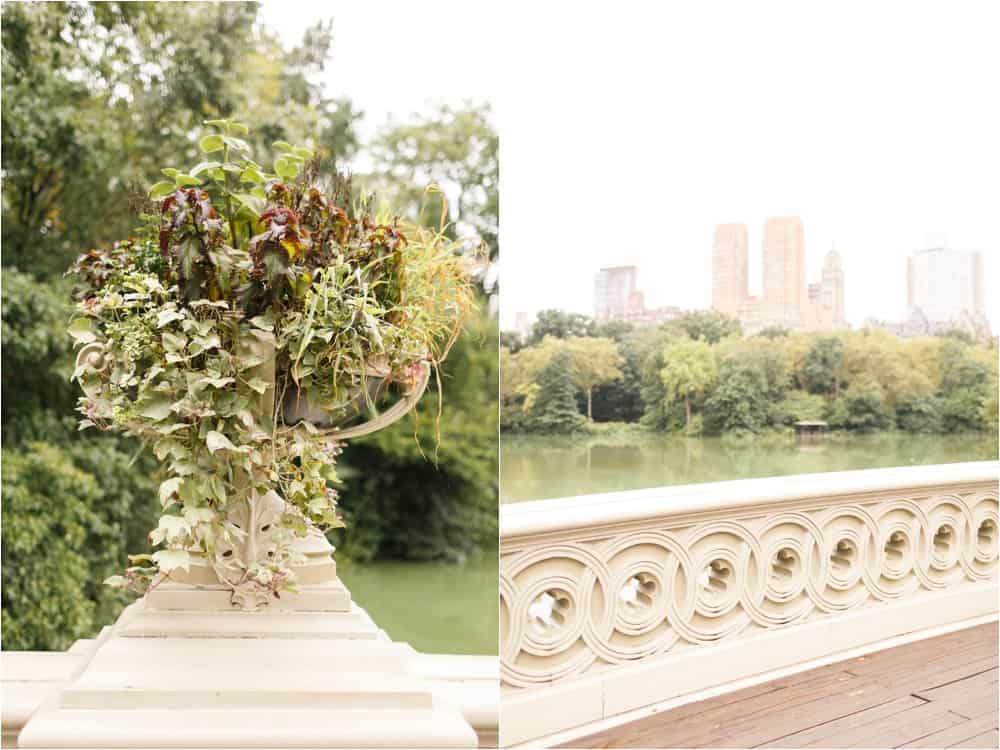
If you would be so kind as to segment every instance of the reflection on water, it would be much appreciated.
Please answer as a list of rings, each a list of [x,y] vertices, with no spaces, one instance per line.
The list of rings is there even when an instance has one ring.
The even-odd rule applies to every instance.
[[[511,502],[723,480],[884,467],[997,459],[997,434],[969,433],[954,435],[917,435],[893,432],[866,435],[835,434],[818,443],[801,444],[792,436],[741,441],[716,437],[690,438],[652,434],[626,434],[620,437],[505,436],[501,438],[501,502]]]

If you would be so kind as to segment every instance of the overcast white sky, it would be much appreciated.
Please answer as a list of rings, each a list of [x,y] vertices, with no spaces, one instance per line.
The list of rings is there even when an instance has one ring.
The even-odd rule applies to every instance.
[[[898,320],[905,312],[905,256],[943,234],[953,249],[982,251],[986,262],[989,318],[1000,325],[1000,287],[992,278],[1000,267],[1000,112],[998,101],[997,3],[845,2],[704,2],[660,4],[629,2],[586,6],[574,3],[265,3],[265,18],[289,40],[317,16],[333,15],[336,39],[328,79],[330,93],[346,94],[370,114],[366,133],[389,114],[421,110],[427,101],[472,98],[494,102],[501,139],[501,325],[511,326],[515,312],[555,307],[591,312],[593,275],[604,264],[637,264],[648,303],[705,308],[710,302],[711,237],[717,222],[745,221],[751,234],[751,292],[759,290],[762,223],[768,216],[798,214],[805,223],[808,281],[816,281],[824,254],[834,241],[844,260],[848,319],[857,325],[869,316]]]

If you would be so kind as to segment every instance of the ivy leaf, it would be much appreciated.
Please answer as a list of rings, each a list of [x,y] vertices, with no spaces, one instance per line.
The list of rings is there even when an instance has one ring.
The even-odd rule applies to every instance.
[[[103,584],[111,587],[118,588],[124,588],[126,585],[126,581],[124,577],[120,575],[116,575],[106,578],[103,582]]]
[[[264,380],[256,377],[246,381],[246,384],[250,389],[259,394],[263,394],[266,390],[269,384]]]
[[[163,508],[165,509],[177,501],[173,496],[179,489],[183,480],[181,477],[173,477],[162,482],[159,488],[159,499]]]
[[[214,521],[215,513],[211,508],[194,508],[190,507],[184,509],[183,513],[186,521],[193,526],[199,523]]]
[[[171,309],[164,309],[159,312],[157,316],[157,328],[162,328],[172,322],[175,321],[184,319],[184,314],[178,311]]]
[[[90,343],[96,340],[96,337],[92,330],[90,318],[85,317],[79,317],[71,323],[68,329],[69,335],[73,337],[76,342],[83,344]]]
[[[151,557],[157,565],[161,572],[169,574],[173,570],[177,568],[181,568],[185,570],[189,570],[190,564],[190,554],[185,550],[160,550]]]
[[[193,176],[197,176],[202,172],[209,170],[213,170],[222,167],[221,163],[217,161],[203,161],[190,170],[190,174]]]
[[[220,450],[228,450],[233,451],[237,450],[236,446],[222,433],[215,431],[209,431],[206,437],[206,445],[209,451],[213,454]]]
[[[170,415],[172,402],[169,398],[161,397],[154,397],[146,402],[138,412],[142,416],[155,421],[161,421]]]
[[[272,147],[276,150],[288,152],[293,150],[293,146],[286,141],[279,140],[272,143]]]
[[[296,155],[305,159],[312,159],[315,155],[313,151],[307,148],[301,147],[295,147],[291,150]]]
[[[202,181],[195,177],[187,174],[178,174],[174,176],[175,185],[178,187],[195,186],[201,185]]]
[[[223,142],[231,148],[248,154],[251,150],[249,144],[241,139],[228,136],[221,136]]]
[[[287,179],[293,178],[299,174],[299,166],[287,158],[278,158],[274,164],[275,172],[281,177]]]
[[[175,186],[173,182],[167,181],[159,181],[150,188],[148,195],[151,199],[158,199],[167,196],[175,190]]]
[[[274,327],[274,318],[269,310],[267,313],[253,317],[249,322],[255,327],[267,331],[273,331]]]
[[[216,134],[211,134],[203,137],[199,142],[199,146],[204,153],[212,153],[218,151],[223,150],[225,144],[223,136]]]
[[[160,517],[158,525],[154,531],[150,533],[150,538],[154,546],[165,541],[169,543],[178,540],[182,538],[190,533],[190,525],[185,519],[179,516],[171,515],[165,515]],[[156,560],[155,553],[152,559]]]
[[[248,182],[258,184],[264,181],[263,175],[256,169],[252,167],[248,167],[240,174],[240,182]]]

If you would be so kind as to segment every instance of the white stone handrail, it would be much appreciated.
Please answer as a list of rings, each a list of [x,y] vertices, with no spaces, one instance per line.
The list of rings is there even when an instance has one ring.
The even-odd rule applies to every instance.
[[[624,712],[862,647],[873,649],[881,642],[996,615],[997,607],[997,461],[733,481],[513,504],[501,507],[501,672],[504,700],[502,735],[505,745],[525,742],[611,718]]]

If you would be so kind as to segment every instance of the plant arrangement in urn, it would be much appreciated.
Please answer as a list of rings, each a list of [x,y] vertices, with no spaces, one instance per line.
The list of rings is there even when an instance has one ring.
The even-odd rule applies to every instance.
[[[349,181],[336,173],[321,182],[318,163],[310,150],[279,141],[272,174],[250,159],[245,126],[229,120],[205,123],[217,130],[199,141],[208,158],[187,172],[164,168],[167,180],[154,184],[141,210],[142,226],[135,238],[80,255],[72,270],[78,278],[78,305],[69,331],[81,347],[74,374],[85,394],[80,400],[81,428],[119,429],[144,440],[164,466],[159,498],[164,512],[150,538],[159,551],[130,557],[132,565],[107,582],[140,592],[190,565],[192,553],[203,553],[240,607],[255,608],[294,588],[295,539],[342,524],[337,509],[335,461],[342,439],[374,430],[400,417],[420,398],[430,374],[445,357],[474,304],[473,285],[457,243],[438,231],[404,223],[365,201],[352,203]],[[396,390],[396,404],[359,426],[350,426],[391,400]]]

